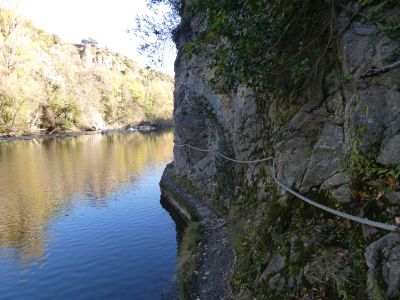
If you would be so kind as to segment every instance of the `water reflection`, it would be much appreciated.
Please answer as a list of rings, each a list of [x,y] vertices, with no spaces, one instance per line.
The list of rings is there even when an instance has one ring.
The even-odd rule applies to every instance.
[[[171,132],[156,134],[143,134],[139,133],[87,136],[72,138],[28,141],[6,142],[0,143],[0,256],[5,256],[21,263],[34,264],[39,260],[45,259],[45,250],[52,238],[48,234],[49,227],[53,222],[70,214],[72,209],[83,203],[101,207],[107,206],[109,200],[105,195],[120,189],[125,185],[133,182],[145,167],[152,163],[158,163],[167,161],[171,159],[173,136]]]

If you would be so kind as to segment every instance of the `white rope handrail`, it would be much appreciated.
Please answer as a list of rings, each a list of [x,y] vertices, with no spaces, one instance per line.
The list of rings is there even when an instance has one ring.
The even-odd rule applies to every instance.
[[[273,159],[272,157],[256,160],[237,160],[226,156],[217,150],[209,149],[203,149],[189,145],[190,144],[183,144],[181,145],[175,144],[175,146],[181,148],[186,147],[203,152],[214,152],[218,155],[230,161],[242,164],[247,164],[258,163],[268,161]]]
[[[209,153],[213,152],[225,159],[230,161],[243,164],[247,164],[258,163],[268,161],[272,161],[272,176],[277,185],[296,197],[309,204],[334,215],[354,221],[363,224],[386,230],[391,231],[398,231],[398,226],[390,224],[383,223],[370,220],[370,219],[352,215],[332,208],[319,203],[302,195],[290,188],[277,179],[275,171],[275,158],[271,157],[255,160],[238,160],[228,157],[217,150],[209,149],[204,149],[192,146],[188,144],[175,144],[176,147],[181,148],[187,147],[196,150]]]

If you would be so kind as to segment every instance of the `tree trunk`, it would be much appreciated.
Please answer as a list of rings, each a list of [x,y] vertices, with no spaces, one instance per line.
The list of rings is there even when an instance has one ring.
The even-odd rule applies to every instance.
[[[37,109],[36,112],[35,116],[30,127],[31,131],[33,129],[36,123],[40,113],[40,109]]]
[[[16,118],[22,106],[25,102],[26,101],[22,101],[18,107],[16,111],[13,116],[11,126],[10,124],[9,130],[10,132],[13,131],[15,122],[16,120]]]

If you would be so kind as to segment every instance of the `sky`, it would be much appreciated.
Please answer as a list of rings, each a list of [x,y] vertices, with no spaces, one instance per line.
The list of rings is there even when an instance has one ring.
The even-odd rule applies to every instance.
[[[139,41],[126,31],[134,26],[136,15],[145,13],[146,9],[145,0],[16,0],[18,12],[32,21],[35,26],[43,29],[50,33],[54,33],[60,36],[63,40],[74,43],[80,42],[82,39],[90,37],[98,41],[100,45],[106,47],[111,50],[127,56],[133,59],[144,66],[146,65],[147,61],[146,57],[141,56],[136,50]],[[173,75],[173,69],[174,53],[170,53],[167,58],[165,65],[162,71],[169,74]]]

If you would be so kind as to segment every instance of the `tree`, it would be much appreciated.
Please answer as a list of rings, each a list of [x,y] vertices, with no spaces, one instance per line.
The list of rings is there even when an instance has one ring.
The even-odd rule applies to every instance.
[[[175,51],[174,36],[180,22],[180,17],[183,6],[183,1],[179,0],[146,0],[147,2],[148,12],[142,15],[136,16],[136,23],[134,27],[128,30],[128,33],[131,33],[143,42],[139,45],[138,50],[141,54],[145,54],[150,59],[150,63],[154,66],[163,66],[165,56],[172,50]]]
[[[3,110],[0,114],[0,118],[2,118],[2,125],[10,132],[14,131],[16,128],[21,129],[29,126],[28,117],[35,109],[38,103],[42,102],[45,96],[40,82],[33,80],[28,73],[14,71],[7,76],[2,77],[0,81],[0,106]]]
[[[23,57],[21,54],[22,45],[22,41],[24,37],[23,20],[18,16],[11,10],[7,10],[0,7],[0,60],[5,70],[9,72],[13,71],[16,67],[22,63]]]

